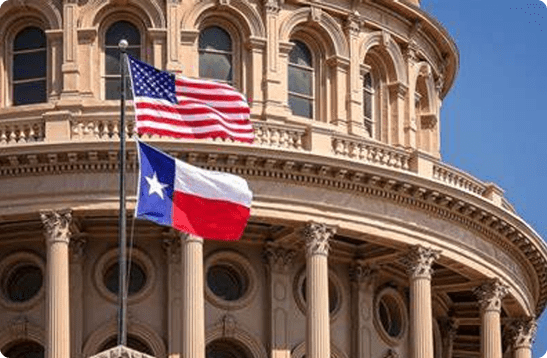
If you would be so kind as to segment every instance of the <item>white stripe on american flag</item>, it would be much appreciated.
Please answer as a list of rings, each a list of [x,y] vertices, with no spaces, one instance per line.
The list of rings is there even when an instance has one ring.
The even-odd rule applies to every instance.
[[[233,132],[218,124],[200,127],[199,126],[187,127],[175,125],[171,125],[163,123],[159,123],[155,121],[139,120],[137,123],[137,128],[152,128],[160,130],[165,130],[176,133],[183,134],[201,134],[211,132],[227,132],[231,136],[237,138],[246,139],[250,139],[254,138],[254,133],[241,133]]]

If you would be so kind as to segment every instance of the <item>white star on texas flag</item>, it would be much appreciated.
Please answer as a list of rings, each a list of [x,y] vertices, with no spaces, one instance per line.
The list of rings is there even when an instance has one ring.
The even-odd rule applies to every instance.
[[[149,196],[155,193],[156,193],[163,201],[164,197],[163,189],[169,185],[161,183],[160,183],[157,177],[157,176],[156,172],[154,172],[152,177],[145,177],[149,185],[149,190],[148,194]]]

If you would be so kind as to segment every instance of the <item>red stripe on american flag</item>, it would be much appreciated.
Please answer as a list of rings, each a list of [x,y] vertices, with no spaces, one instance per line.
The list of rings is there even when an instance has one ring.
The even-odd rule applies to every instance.
[[[138,102],[135,106],[139,109],[148,109],[155,110],[160,112],[164,112],[183,115],[201,115],[206,114],[221,115],[214,111],[211,111],[211,109],[204,106],[197,108],[186,108],[180,105],[176,106],[169,106],[152,103],[144,102]],[[247,125],[250,127],[248,119],[235,119],[224,116],[222,116],[222,119],[230,123],[243,125]],[[241,112],[229,111],[230,114],[238,114]]]
[[[147,134],[151,135],[168,136],[176,138],[194,139],[217,138],[228,139],[232,139],[237,140],[242,142],[251,143],[253,142],[253,138],[238,137],[232,136],[227,133],[223,131],[213,131],[202,133],[183,133],[146,126],[142,126],[137,129],[137,133],[140,135]]]
[[[232,132],[239,133],[253,133],[253,128],[234,128],[223,125],[214,119],[210,120],[205,120],[185,121],[169,119],[166,118],[140,114],[138,117],[138,121],[149,121],[153,122],[166,124],[174,126],[191,128],[195,128],[216,125],[220,125],[225,128]]]

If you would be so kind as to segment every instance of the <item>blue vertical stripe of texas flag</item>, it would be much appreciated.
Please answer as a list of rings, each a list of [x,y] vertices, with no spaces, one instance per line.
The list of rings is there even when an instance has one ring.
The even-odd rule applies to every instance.
[[[136,140],[139,151],[140,165],[140,178],[137,206],[134,217],[147,219],[162,225],[172,226],[172,213],[175,171],[175,162],[174,158],[170,157],[148,145]],[[163,201],[157,193],[148,194],[150,186],[145,177],[152,178],[155,172],[159,182],[168,185],[163,191],[164,195]]]

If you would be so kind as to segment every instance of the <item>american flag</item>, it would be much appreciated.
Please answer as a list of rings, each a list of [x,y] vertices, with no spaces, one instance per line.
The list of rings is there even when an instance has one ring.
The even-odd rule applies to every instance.
[[[162,71],[132,57],[128,56],[136,116],[136,128],[138,134],[151,134],[181,138],[229,138],[238,141],[252,143],[254,138],[252,124],[249,119],[250,109],[244,96],[229,85],[205,80],[186,78]]]

